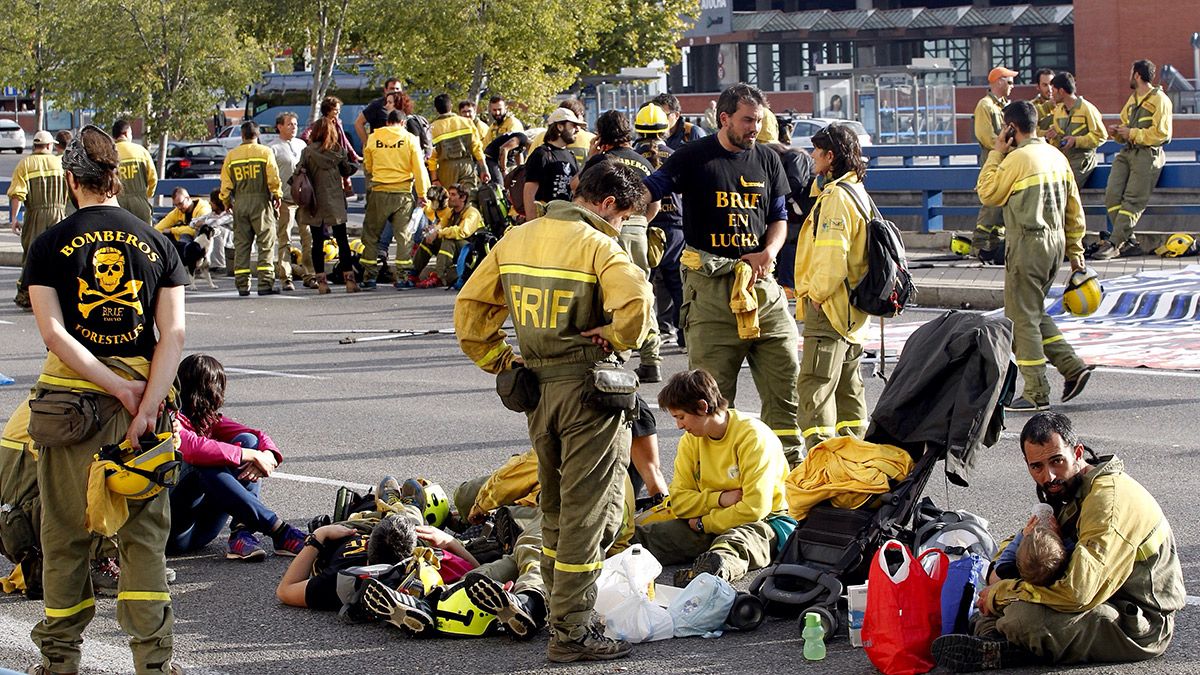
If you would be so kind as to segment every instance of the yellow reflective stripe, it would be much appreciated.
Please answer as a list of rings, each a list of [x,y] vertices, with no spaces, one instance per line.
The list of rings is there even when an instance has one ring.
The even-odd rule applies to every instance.
[[[269,270],[273,269],[273,265],[260,265],[256,268],[259,270]]]
[[[236,269],[234,270],[235,274],[249,274],[251,271],[251,269],[247,268],[243,269]]]
[[[45,615],[50,618],[64,618],[72,616],[82,611],[95,605],[95,598],[88,598],[71,607],[63,609],[58,609],[49,607],[45,607]]]
[[[432,141],[434,145],[436,145],[448,139],[471,134],[475,130],[471,128],[464,128],[459,130],[447,132],[436,137]]]
[[[126,591],[124,592],[119,592],[117,596],[117,601],[155,601],[170,602],[170,594],[166,592],[134,591]]]
[[[1012,194],[1037,185],[1064,182],[1072,175],[1070,172],[1057,171],[1055,172],[1043,173],[1030,176],[1015,182],[1011,190]]]
[[[64,175],[62,171],[46,170],[41,170],[37,171],[33,171],[26,173],[25,178],[27,179],[46,177],[63,177]]]
[[[54,386],[88,390],[107,393],[103,388],[86,380],[61,377],[42,373],[37,380],[41,383]]]
[[[543,546],[541,550],[543,555],[547,557],[555,560],[557,555],[556,550],[547,548],[548,547]]]
[[[1166,539],[1168,530],[1164,527],[1161,521],[1143,543],[1138,548],[1135,558],[1138,562],[1146,560],[1157,554]]]
[[[815,426],[802,431],[802,435],[806,438],[813,435],[821,433],[831,435],[835,433],[835,429],[833,427],[823,426]]]
[[[598,283],[598,277],[594,274],[583,272],[550,268],[544,268],[515,264],[500,264],[499,269],[500,274],[518,274],[543,278],[551,278],[580,281],[587,283]]]
[[[845,420],[847,421],[838,422],[836,425],[836,430],[840,430],[846,428],[856,428],[865,426],[864,420]]]
[[[504,351],[508,344],[502,341],[496,346],[490,350],[480,359],[475,362],[477,366],[483,367],[492,362]],[[547,549],[543,549],[545,552]]]
[[[1059,335],[1050,337],[1043,340],[1041,344],[1046,345],[1061,341],[1065,339],[1063,335]]]
[[[775,436],[793,436],[799,433],[799,429],[771,429]]]
[[[1016,362],[1018,366],[1034,366],[1043,365],[1047,362],[1046,358],[1040,358],[1042,359],[1026,360],[1017,359]]]
[[[25,444],[8,438],[2,438],[0,441],[0,447],[8,448],[13,450],[22,451],[25,449]]]
[[[227,162],[227,166],[231,166],[239,164],[250,163],[259,163],[266,164],[267,162],[266,158],[260,157],[250,157],[252,158],[240,159]]]
[[[1123,215],[1128,217],[1131,219],[1136,219],[1138,214],[1122,209],[1121,208],[1118,212],[1119,215]]]
[[[572,573],[584,573],[596,571],[602,569],[603,565],[603,561],[579,564],[564,563],[556,561],[554,567],[555,571],[560,571]]]
[[[1110,207],[1106,210],[1111,213],[1112,212],[1120,209],[1120,205],[1116,205],[1111,207]]]
[[[849,251],[849,242],[842,240],[816,240],[814,246],[820,248],[825,247],[840,248],[846,251]]]
[[[454,254],[448,251],[443,250],[439,250],[438,255],[447,257],[451,259],[452,259],[456,258]]]

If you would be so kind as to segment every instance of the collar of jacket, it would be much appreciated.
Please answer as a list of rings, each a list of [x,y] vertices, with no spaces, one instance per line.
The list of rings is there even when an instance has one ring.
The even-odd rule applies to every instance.
[[[1019,149],[1025,147],[1028,145],[1036,143],[1046,143],[1041,137],[1035,136],[1031,136],[1015,146]]]
[[[854,171],[848,171],[836,179],[835,179],[826,183],[826,188],[843,182],[854,183],[858,183],[860,182],[857,175]]]
[[[456,113],[450,112],[437,115],[434,119],[443,119],[458,116]]]
[[[595,229],[610,237],[617,237],[619,233],[610,223],[588,209],[575,203],[562,200],[555,200],[548,203],[544,217],[557,220],[576,221],[583,221]]]
[[[987,95],[993,100],[998,107],[1002,108],[1007,105],[1009,101],[1008,99],[996,96],[994,93],[990,92]]]

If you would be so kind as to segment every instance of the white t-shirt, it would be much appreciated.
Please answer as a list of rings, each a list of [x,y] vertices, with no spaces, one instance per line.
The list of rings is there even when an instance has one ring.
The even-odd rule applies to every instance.
[[[288,181],[292,175],[301,153],[307,144],[296,136],[287,141],[280,139],[268,146],[273,150],[279,171],[279,175],[282,183],[282,196],[284,201],[291,202],[291,187]]]

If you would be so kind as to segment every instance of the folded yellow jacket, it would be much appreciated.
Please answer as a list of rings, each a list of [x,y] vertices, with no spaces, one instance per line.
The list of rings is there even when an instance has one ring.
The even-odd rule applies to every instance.
[[[889,480],[901,480],[909,474],[913,467],[913,460],[907,452],[895,446],[875,444],[851,436],[838,436],[823,442],[809,450],[805,460],[789,474],[785,481],[785,492],[790,516],[798,521],[804,519],[811,508],[829,498],[835,507],[853,509],[863,505],[872,495],[886,493],[889,488]]]

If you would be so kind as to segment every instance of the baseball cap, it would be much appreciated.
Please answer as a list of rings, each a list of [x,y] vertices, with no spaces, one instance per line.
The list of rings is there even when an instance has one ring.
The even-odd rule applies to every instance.
[[[39,130],[33,137],[33,143],[37,145],[51,145],[55,142],[52,134],[46,130]]]
[[[554,110],[547,119],[547,126],[560,122],[571,122],[585,128],[587,127],[587,123],[581,119],[570,109],[561,107]]]
[[[1006,68],[1002,66],[997,66],[990,71],[988,77],[988,82],[993,83],[1002,78],[1015,78],[1018,74],[1017,72]]]

